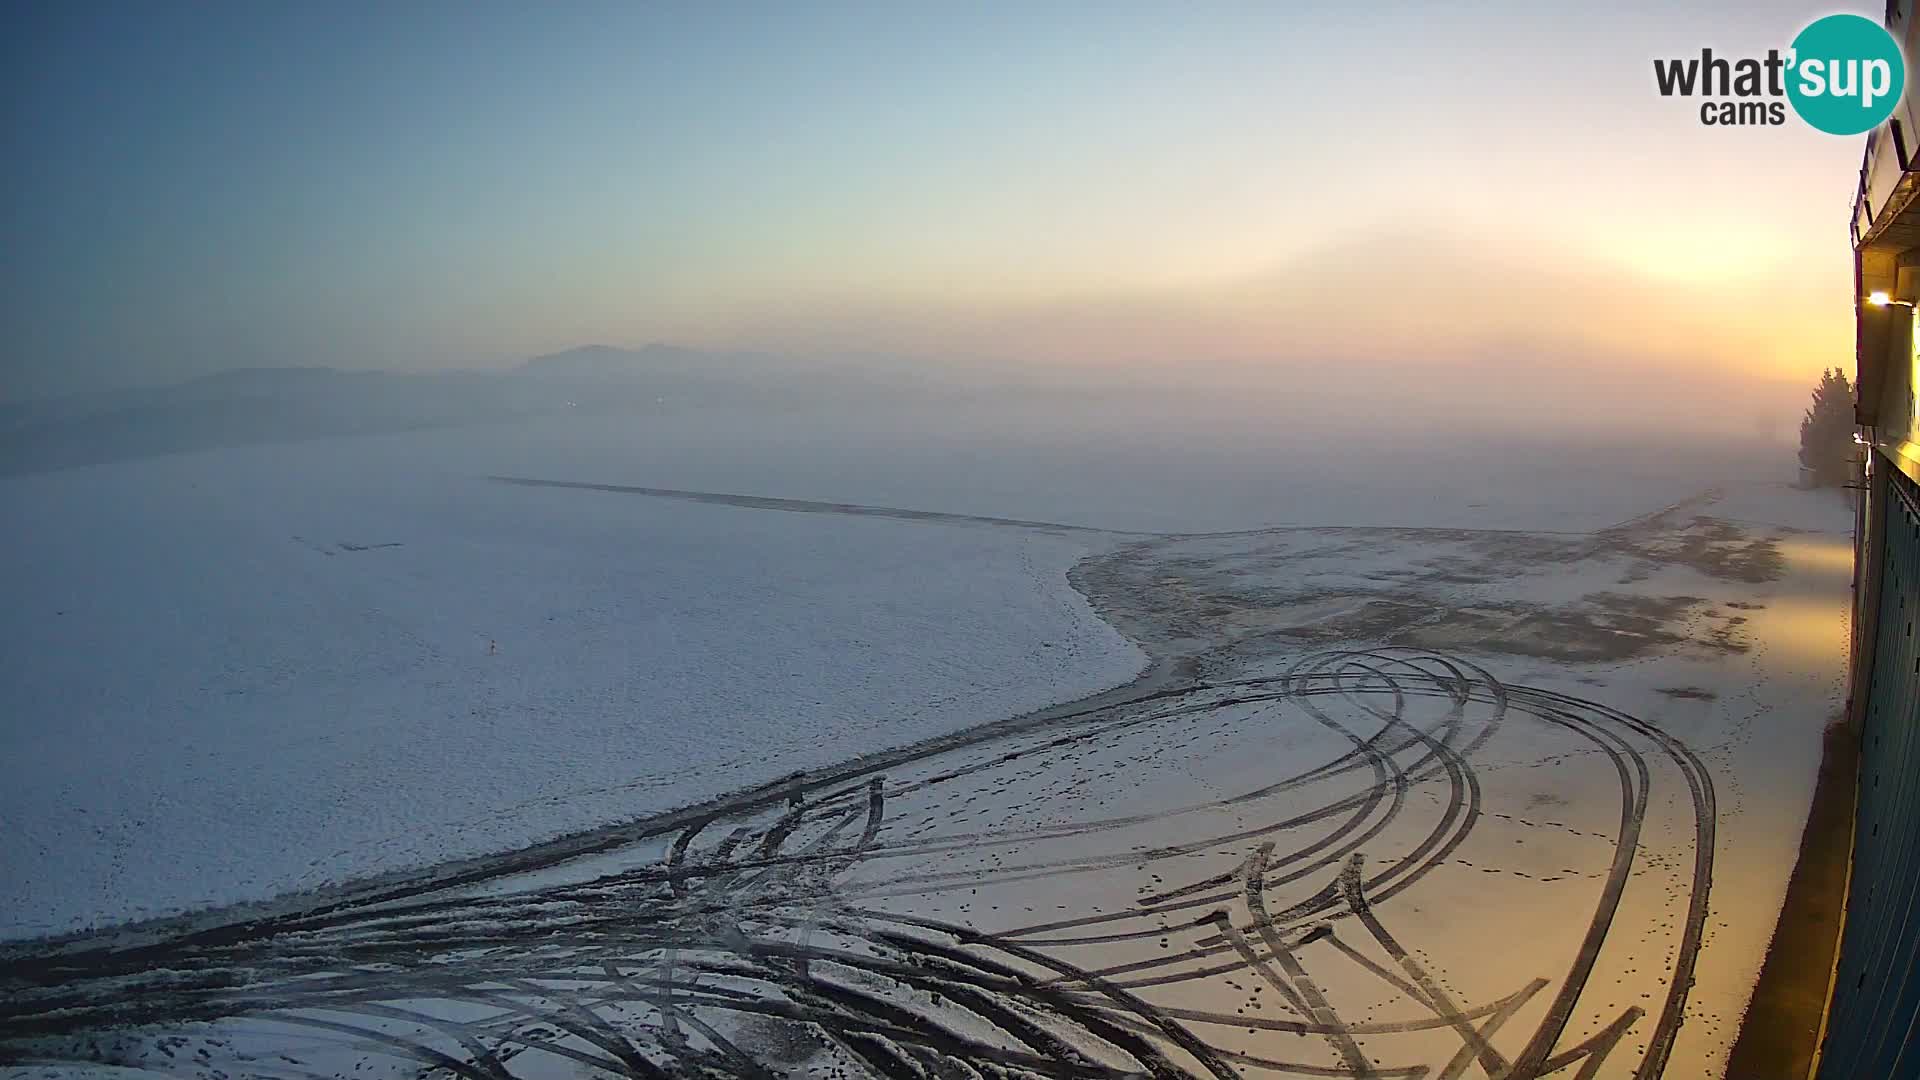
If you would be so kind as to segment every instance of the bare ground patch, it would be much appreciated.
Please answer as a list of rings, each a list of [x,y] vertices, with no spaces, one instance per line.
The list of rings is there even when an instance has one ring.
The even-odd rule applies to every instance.
[[[1077,566],[1072,581],[1120,629],[1157,652],[1197,658],[1205,667],[1351,642],[1539,657],[1579,663],[1621,661],[1663,650],[1687,649],[1729,655],[1750,648],[1742,627],[1757,602],[1733,601],[1722,609],[1698,594],[1673,591],[1674,570],[1719,582],[1763,583],[1778,578],[1784,565],[1773,535],[1752,535],[1736,523],[1697,514],[1662,513],[1585,537],[1562,534],[1401,529],[1276,530],[1227,538],[1159,538],[1133,543]],[[1568,582],[1592,582],[1586,590],[1569,590]]]

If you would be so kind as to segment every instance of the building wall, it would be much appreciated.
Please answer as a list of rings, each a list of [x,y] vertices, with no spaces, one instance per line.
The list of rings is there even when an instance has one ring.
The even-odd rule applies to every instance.
[[[1876,402],[1870,432],[1871,441],[1908,475],[1920,481],[1920,408],[1915,399],[1916,366],[1920,361],[1916,348],[1920,335],[1916,335],[1916,307],[1897,303],[1878,310],[1873,317],[1884,322],[1874,335],[1874,345],[1883,349],[1886,359],[1877,388],[1861,387],[1863,398],[1870,397]]]
[[[1817,1080],[1856,1080],[1920,1076],[1920,1048],[1914,1047],[1916,1009],[1920,1009],[1920,637],[1914,633],[1920,618],[1920,488],[1876,453],[1869,472],[1868,553],[1874,571],[1856,586],[1857,611],[1865,614],[1870,635],[1855,648],[1871,656],[1864,679],[1857,666],[1852,687],[1861,757],[1846,915]]]

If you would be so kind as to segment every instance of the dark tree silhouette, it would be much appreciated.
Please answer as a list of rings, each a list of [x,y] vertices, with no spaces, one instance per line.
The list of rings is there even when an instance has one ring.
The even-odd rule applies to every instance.
[[[1848,483],[1851,477],[1851,465],[1856,453],[1853,438],[1856,431],[1853,388],[1842,371],[1836,368],[1826,370],[1812,395],[1812,402],[1804,415],[1800,428],[1801,447],[1799,453],[1803,474],[1813,486],[1838,486]]]

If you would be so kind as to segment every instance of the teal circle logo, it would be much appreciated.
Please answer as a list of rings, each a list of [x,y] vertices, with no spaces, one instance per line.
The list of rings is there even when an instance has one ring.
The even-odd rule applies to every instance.
[[[1834,135],[1857,135],[1875,128],[1889,117],[1904,90],[1905,63],[1897,41],[1880,24],[1857,14],[1834,14],[1810,23],[1793,41],[1788,62],[1790,70],[1787,93],[1794,110],[1813,127]]]

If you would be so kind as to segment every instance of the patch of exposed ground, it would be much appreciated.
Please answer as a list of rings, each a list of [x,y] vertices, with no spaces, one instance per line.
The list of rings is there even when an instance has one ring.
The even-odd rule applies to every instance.
[[[1697,687],[1667,687],[1657,688],[1656,692],[1676,700],[1712,700],[1717,699],[1719,695],[1713,691]]]
[[[1751,537],[1732,522],[1705,516],[1695,516],[1686,528],[1620,537],[1613,544],[1620,549],[1656,562],[1686,566],[1713,578],[1752,583],[1775,580],[1782,574],[1784,563],[1776,542],[1785,530],[1771,530],[1769,536]]]
[[[1210,671],[1266,656],[1350,642],[1515,655],[1578,662],[1620,661],[1667,649],[1721,654],[1746,652],[1747,601],[1720,605],[1674,586],[1689,578],[1749,584],[1775,580],[1783,569],[1776,528],[1758,536],[1727,520],[1669,511],[1587,536],[1489,531],[1396,529],[1286,529],[1224,537],[1158,538],[1133,542],[1082,563],[1071,578],[1108,619],[1158,655],[1191,658]]]

